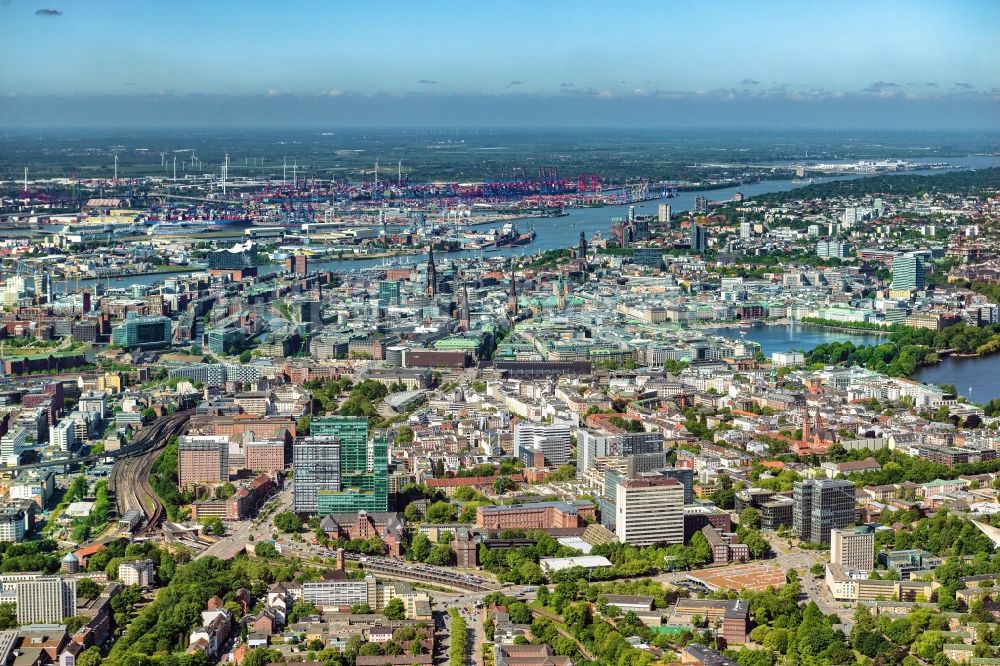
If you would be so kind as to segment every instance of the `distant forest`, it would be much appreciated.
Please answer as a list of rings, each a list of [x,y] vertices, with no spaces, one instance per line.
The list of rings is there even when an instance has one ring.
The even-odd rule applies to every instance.
[[[821,199],[873,195],[893,195],[912,196],[927,193],[943,192],[965,194],[976,194],[986,191],[994,191],[1000,189],[1000,168],[989,168],[973,171],[954,171],[929,175],[881,175],[809,185],[791,191],[761,195],[752,198],[757,201],[773,204],[802,199]]]

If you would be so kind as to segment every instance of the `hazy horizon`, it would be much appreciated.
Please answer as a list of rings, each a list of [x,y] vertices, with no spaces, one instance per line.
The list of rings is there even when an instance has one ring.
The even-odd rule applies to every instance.
[[[570,6],[509,3],[497,7],[446,1],[429,6],[389,1],[377,7],[333,4],[238,2],[139,4],[114,1],[36,5],[13,0],[0,5],[0,106],[2,127],[444,127],[455,126],[611,128],[822,128],[1000,129],[1000,3],[974,0],[953,3],[899,2],[825,4],[778,2],[752,6],[730,0],[713,3],[638,3],[623,9],[585,0]]]

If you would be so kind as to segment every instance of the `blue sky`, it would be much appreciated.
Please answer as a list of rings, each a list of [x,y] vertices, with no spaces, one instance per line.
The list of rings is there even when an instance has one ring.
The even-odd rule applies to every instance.
[[[716,104],[723,121],[853,126],[852,109],[867,125],[884,117],[886,127],[898,116],[912,125],[1000,126],[1000,2],[727,2],[588,2],[299,2],[209,1],[133,2],[45,0],[0,2],[0,101],[15,125],[31,121],[68,123],[72,114],[48,108],[76,100],[80,123],[134,122],[136,113],[155,120],[164,115],[188,113],[193,122],[211,122],[211,109],[239,104],[240,124],[266,123],[270,113],[292,113],[288,122],[322,120],[356,125],[368,119],[403,125],[408,101],[416,106],[419,123],[502,120],[533,122],[567,116],[576,124],[600,124],[620,118],[639,124],[695,124]]]

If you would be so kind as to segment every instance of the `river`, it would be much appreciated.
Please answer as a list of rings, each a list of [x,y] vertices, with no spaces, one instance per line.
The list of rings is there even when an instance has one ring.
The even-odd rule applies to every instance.
[[[524,230],[533,223],[537,234],[535,242],[530,245],[490,252],[476,251],[464,251],[442,254],[441,260],[497,256],[528,255],[552,249],[575,247],[583,230],[589,240],[598,231],[607,238],[613,218],[626,216],[630,205],[567,209],[567,215],[554,218],[538,218],[521,221],[519,226]],[[670,204],[674,213],[693,210],[697,196],[705,196],[711,201],[728,201],[738,192],[747,197],[792,190],[806,185],[788,180],[769,180],[746,185],[694,192],[680,192],[674,198],[652,200],[635,205],[638,214],[655,216],[659,203]],[[383,259],[317,261],[311,264],[313,268],[337,271],[344,271],[382,265]],[[983,168],[1000,166],[1000,157],[988,156],[944,158],[954,168]],[[140,275],[101,281],[112,287],[122,287],[134,284],[152,284],[163,280],[165,275]],[[814,184],[863,177],[864,176],[833,176],[814,178]],[[424,257],[419,255],[399,258],[400,263],[414,263],[423,261]],[[279,271],[281,266],[273,265],[260,267],[261,275]],[[886,175],[918,174],[928,175],[927,171],[909,171]],[[934,162],[942,159],[914,159],[913,162]],[[94,280],[81,280],[81,284],[92,284]]]
[[[464,251],[440,255],[443,260],[495,256],[528,255],[547,250],[576,246],[581,230],[590,238],[598,231],[607,238],[612,218],[626,216],[629,205],[570,209],[564,217],[543,218],[521,221],[522,229],[533,223],[538,237],[532,245],[492,252]],[[920,381],[934,384],[953,383],[962,395],[977,402],[985,402],[994,397],[1000,397],[1000,354],[985,358],[947,358],[937,365],[923,368],[913,377]],[[760,343],[765,354],[769,355],[775,351],[808,350],[822,343],[850,341],[858,345],[880,343],[880,336],[835,330],[798,324],[794,326],[769,326],[748,328],[745,338]],[[655,216],[658,204],[669,203],[675,213],[694,209],[696,197],[704,195],[711,201],[730,200],[737,191],[749,197],[763,194],[788,191],[804,185],[790,180],[769,180],[758,183],[698,192],[682,192],[670,199],[659,199],[636,204],[637,214]],[[318,261],[312,264],[313,268],[342,271],[383,265],[384,259]],[[1000,166],[1000,156],[970,156],[962,158],[946,158],[947,162],[957,168],[983,168]],[[105,284],[114,287],[161,282],[170,275],[152,274],[102,280]],[[724,328],[710,331],[728,337],[741,337],[738,329]],[[832,176],[813,179],[815,183],[856,178],[863,176]],[[259,268],[263,276],[280,270],[282,266],[270,265]],[[401,257],[399,261],[412,263],[423,261],[424,255]],[[910,171],[892,175],[928,173]],[[939,159],[913,160],[933,162]],[[82,285],[94,280],[81,280]]]

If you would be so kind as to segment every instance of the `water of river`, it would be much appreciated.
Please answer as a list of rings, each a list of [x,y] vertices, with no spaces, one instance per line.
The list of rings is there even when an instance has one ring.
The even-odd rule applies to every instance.
[[[556,218],[543,218],[521,221],[522,230],[533,223],[537,234],[535,242],[530,245],[491,252],[465,251],[441,255],[446,259],[470,258],[496,256],[528,255],[547,250],[576,246],[581,230],[590,238],[598,231],[607,238],[613,218],[626,216],[629,205],[568,209],[568,215]],[[675,212],[689,211],[695,207],[695,199],[702,194],[712,201],[730,200],[737,191],[748,197],[777,192],[783,192],[804,186],[789,180],[769,180],[757,183],[698,192],[682,192],[673,198],[649,201],[635,205],[639,215],[656,215],[658,203],[669,203]],[[385,262],[381,259],[318,261],[312,267],[328,270],[341,271],[377,266]],[[1000,157],[986,156],[947,158],[947,162],[954,168],[986,168],[1000,165]],[[142,275],[101,281],[112,287],[121,287],[133,284],[151,284],[163,281],[164,275]],[[832,176],[813,179],[815,183],[852,179],[861,176]],[[280,266],[265,266],[259,270],[262,275],[280,270]],[[400,258],[403,261],[417,262],[423,260],[422,256]],[[81,280],[81,284],[91,284],[93,280]],[[926,174],[931,172],[900,172]],[[929,159],[925,162],[943,161]]]

